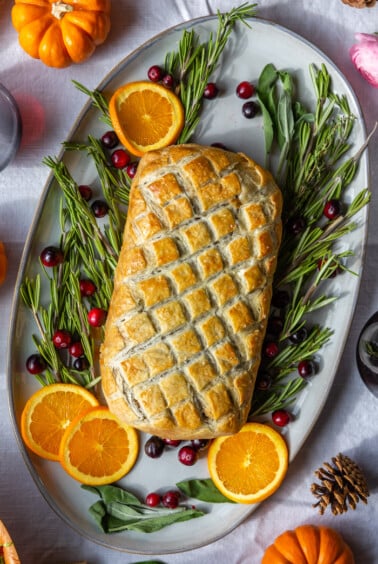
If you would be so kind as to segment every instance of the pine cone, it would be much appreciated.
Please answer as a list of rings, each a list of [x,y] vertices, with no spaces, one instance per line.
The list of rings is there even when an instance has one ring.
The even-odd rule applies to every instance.
[[[343,3],[352,7],[357,8],[373,7],[376,3],[376,0],[342,0]]]
[[[315,475],[321,480],[321,484],[312,483],[311,492],[319,499],[312,507],[319,507],[319,512],[322,516],[329,504],[334,515],[342,514],[347,511],[349,505],[354,511],[359,500],[366,504],[369,493],[366,480],[361,470],[355,462],[348,457],[340,453],[336,457],[332,458],[333,466],[325,462],[323,467],[315,471]]]

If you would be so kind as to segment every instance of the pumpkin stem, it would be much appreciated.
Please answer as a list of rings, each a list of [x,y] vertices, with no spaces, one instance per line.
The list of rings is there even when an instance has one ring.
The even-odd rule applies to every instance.
[[[51,9],[51,13],[54,17],[58,19],[62,19],[63,18],[65,13],[73,11],[73,6],[65,3],[60,0],[58,1],[53,3]]]

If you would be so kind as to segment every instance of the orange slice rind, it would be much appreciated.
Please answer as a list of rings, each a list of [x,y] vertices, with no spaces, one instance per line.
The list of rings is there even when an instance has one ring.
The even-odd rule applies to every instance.
[[[184,124],[184,108],[178,96],[171,90],[160,84],[147,81],[138,81],[125,84],[116,90],[109,101],[109,113],[113,127],[120,141],[129,152],[136,156],[142,156],[147,152],[165,147],[175,143],[179,136]]]
[[[275,492],[281,484],[286,474],[288,466],[288,449],[285,441],[281,434],[267,424],[251,422],[244,425],[238,433],[229,436],[219,437],[213,440],[208,452],[208,466],[210,475],[217,488],[229,499],[235,502],[249,504],[261,502]]]

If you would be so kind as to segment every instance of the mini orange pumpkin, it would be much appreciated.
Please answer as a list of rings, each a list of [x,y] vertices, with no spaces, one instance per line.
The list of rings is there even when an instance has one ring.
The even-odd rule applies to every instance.
[[[7,270],[7,257],[5,252],[5,248],[3,242],[0,241],[0,285],[4,282]]]
[[[268,547],[264,554],[261,564],[356,564],[350,547],[345,542],[342,537],[338,532],[331,528],[309,524],[300,526],[293,530],[287,530],[275,539],[274,543]]]
[[[66,67],[73,63],[81,63],[92,55],[97,46],[104,42],[110,30],[110,0],[16,0],[12,10],[12,22],[14,27],[19,33],[19,42],[22,48],[31,56],[40,60],[48,66],[59,68]]]

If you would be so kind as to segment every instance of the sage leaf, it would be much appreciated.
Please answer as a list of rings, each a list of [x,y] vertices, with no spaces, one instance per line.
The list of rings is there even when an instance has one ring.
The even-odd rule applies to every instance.
[[[186,495],[193,498],[198,499],[202,501],[213,503],[224,503],[222,502],[235,503],[229,499],[222,494],[216,487],[212,480],[209,478],[207,479],[195,479],[187,480],[176,483],[176,486]]]
[[[101,499],[93,504],[89,509],[90,513],[103,532],[108,533],[113,533],[127,530],[131,530],[148,533],[157,531],[171,524],[203,516],[203,512],[195,509],[191,509],[181,506],[175,509],[169,509],[162,507],[151,507],[144,504],[133,494],[122,488],[110,485],[97,487],[85,486],[83,484],[82,488],[101,497]]]

